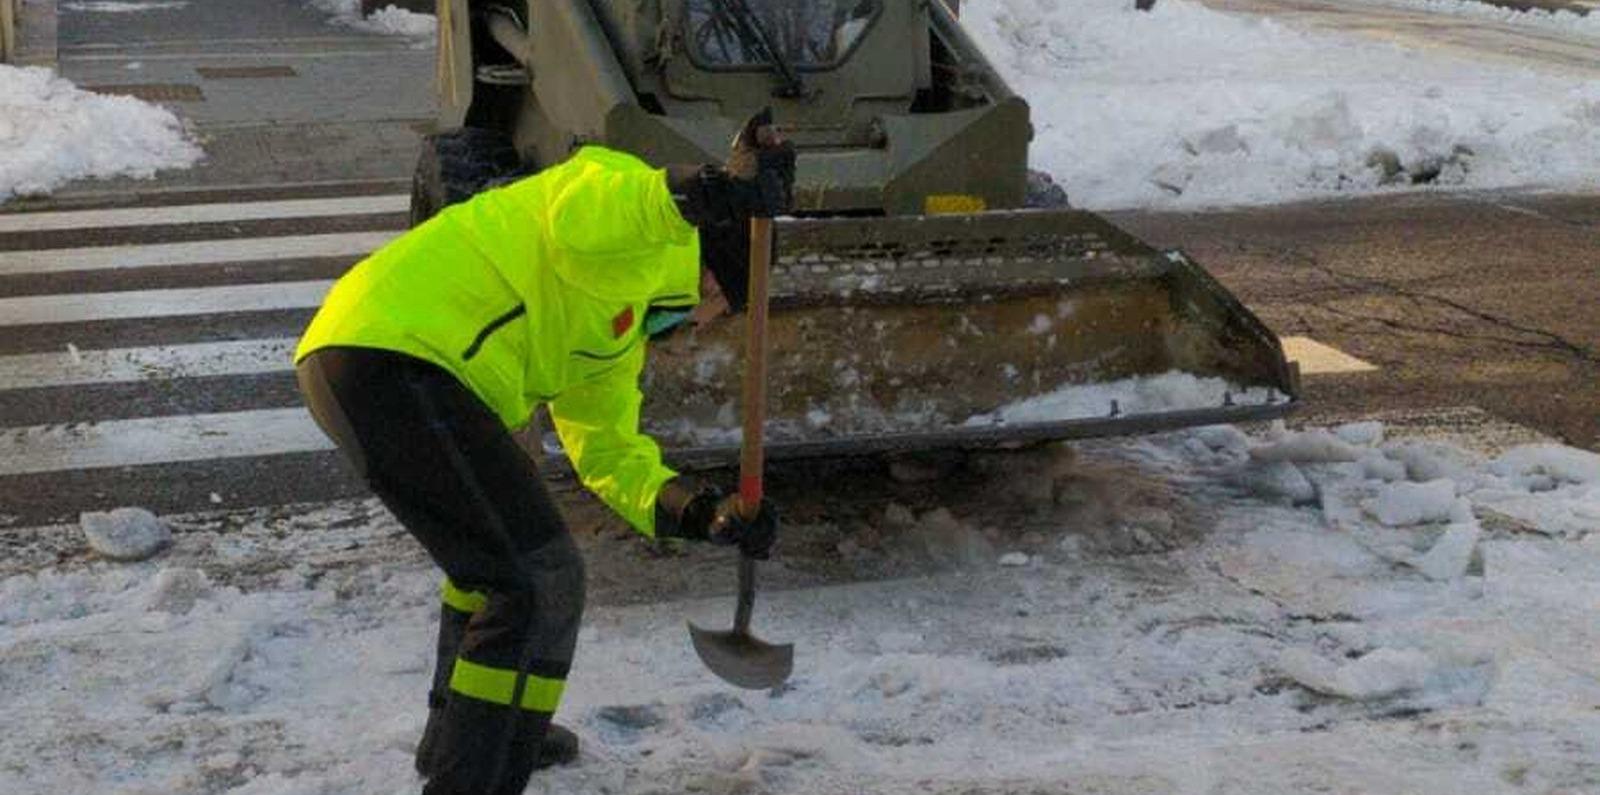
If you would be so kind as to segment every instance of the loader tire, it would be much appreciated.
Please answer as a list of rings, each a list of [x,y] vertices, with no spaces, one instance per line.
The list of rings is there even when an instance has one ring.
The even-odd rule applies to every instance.
[[[517,178],[527,173],[509,136],[494,130],[468,127],[425,137],[413,181],[410,214],[411,226],[419,225],[447,206],[463,201],[488,188]]]

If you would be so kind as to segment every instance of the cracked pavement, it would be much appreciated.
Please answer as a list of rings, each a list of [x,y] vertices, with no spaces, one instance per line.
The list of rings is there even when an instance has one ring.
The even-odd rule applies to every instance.
[[[1114,220],[1158,246],[1182,248],[1206,267],[1280,335],[1306,335],[1379,366],[1376,372],[1305,377],[1307,419],[1380,411],[1473,405],[1585,448],[1600,446],[1600,251],[1600,196],[1482,194],[1422,194],[1203,213],[1113,213]]]

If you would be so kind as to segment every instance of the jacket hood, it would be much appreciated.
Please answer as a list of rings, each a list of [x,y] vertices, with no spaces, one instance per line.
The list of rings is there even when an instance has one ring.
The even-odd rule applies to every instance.
[[[665,296],[698,296],[700,249],[697,231],[682,218],[670,194],[664,169],[654,169],[638,158],[622,152],[592,146],[583,148],[565,163],[555,167],[544,221],[546,238],[559,254],[551,260],[558,275],[572,287],[603,300],[637,304]]]

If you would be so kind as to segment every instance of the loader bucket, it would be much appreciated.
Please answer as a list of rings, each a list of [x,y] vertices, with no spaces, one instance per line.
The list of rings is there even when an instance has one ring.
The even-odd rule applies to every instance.
[[[1180,254],[1158,252],[1090,212],[1054,209],[951,215],[780,220],[769,332],[768,456],[778,458],[904,452],[938,448],[1008,446],[1036,441],[1143,433],[1197,425],[1281,417],[1297,404],[1297,376],[1272,332],[1201,268]],[[667,448],[669,460],[679,467],[718,466],[732,461],[737,450],[742,323],[725,322],[700,331],[687,331],[653,346],[644,381],[644,428]]]

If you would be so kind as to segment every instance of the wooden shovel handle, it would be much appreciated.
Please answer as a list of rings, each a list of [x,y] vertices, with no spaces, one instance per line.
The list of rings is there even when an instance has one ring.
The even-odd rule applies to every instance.
[[[763,432],[766,408],[767,325],[768,315],[768,278],[771,266],[773,219],[756,217],[750,220],[750,267],[748,287],[746,357],[742,394],[742,444],[740,462],[739,501],[741,515],[747,520],[753,520],[759,512],[763,495],[763,475],[764,459]]]

